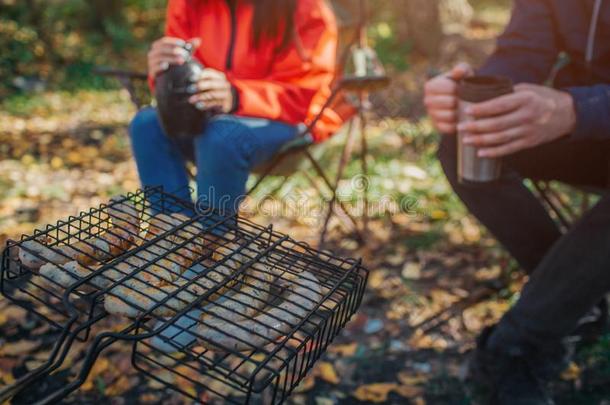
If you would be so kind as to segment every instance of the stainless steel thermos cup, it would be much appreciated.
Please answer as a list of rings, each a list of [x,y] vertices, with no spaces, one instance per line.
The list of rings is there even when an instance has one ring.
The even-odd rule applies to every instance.
[[[460,123],[473,119],[464,112],[469,105],[490,100],[513,92],[513,86],[511,80],[507,78],[498,76],[476,76],[462,79],[458,85],[458,119]],[[478,148],[473,145],[464,145],[463,140],[466,134],[458,131],[458,137],[457,141],[458,149],[458,174],[460,183],[477,183],[490,182],[496,180],[500,177],[501,169],[501,159],[489,158],[481,158],[477,156]]]

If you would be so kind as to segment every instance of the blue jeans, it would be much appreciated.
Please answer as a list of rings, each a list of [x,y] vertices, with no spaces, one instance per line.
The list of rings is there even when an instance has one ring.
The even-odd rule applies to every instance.
[[[191,199],[186,191],[189,184],[189,180],[186,168],[187,159],[181,151],[181,147],[193,148],[194,160],[198,170],[196,179],[198,203],[217,209],[227,214],[238,212],[239,204],[245,195],[245,187],[249,174],[253,168],[270,160],[286,142],[294,139],[298,133],[298,127],[267,119],[219,115],[210,120],[200,136],[195,137],[192,145],[179,145],[164,134],[155,109],[146,108],[137,113],[130,125],[129,130],[134,154],[140,178],[143,186],[162,186],[167,193],[182,190],[181,197]]]

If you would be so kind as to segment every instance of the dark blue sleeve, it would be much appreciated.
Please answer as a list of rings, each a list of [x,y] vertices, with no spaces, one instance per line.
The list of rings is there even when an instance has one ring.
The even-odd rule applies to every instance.
[[[553,20],[553,11],[547,0],[515,0],[511,19],[505,31],[498,39],[496,49],[492,55],[478,72],[479,74],[508,76],[515,84],[522,83],[541,84],[547,79],[559,53],[559,48]]]
[[[610,139],[610,85],[605,85],[602,84],[588,87],[578,87],[568,88],[567,90],[573,96],[576,110],[577,118],[576,128],[570,137],[575,140],[592,140],[596,139],[601,140],[606,139]]]

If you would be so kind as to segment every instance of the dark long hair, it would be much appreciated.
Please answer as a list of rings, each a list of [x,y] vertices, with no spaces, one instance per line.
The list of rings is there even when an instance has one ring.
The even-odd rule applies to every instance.
[[[279,45],[276,50],[278,52],[285,50],[294,38],[295,32],[295,16],[298,0],[252,0],[254,7],[253,27],[254,35],[254,46],[258,47],[263,40],[281,38]]]

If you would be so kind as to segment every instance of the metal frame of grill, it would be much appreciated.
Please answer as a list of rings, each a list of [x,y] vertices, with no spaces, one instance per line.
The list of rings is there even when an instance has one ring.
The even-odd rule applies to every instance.
[[[24,387],[52,373],[61,366],[76,340],[89,341],[88,350],[75,379],[65,386],[41,399],[40,403],[49,403],[64,398],[84,383],[102,350],[120,341],[132,344],[132,364],[138,371],[197,401],[213,403],[281,403],[298,384],[359,307],[365,289],[368,273],[359,260],[337,258],[274,231],[272,226],[263,227],[236,216],[224,216],[210,210],[196,210],[193,204],[157,188],[147,188],[112,201],[15,241],[8,241],[2,257],[0,290],[9,300],[37,314],[59,331],[60,336],[47,362],[0,392],[0,399],[10,397]],[[76,278],[67,288],[23,266],[17,253],[21,248],[44,262],[53,262],[26,247],[28,241],[41,241],[55,253],[62,255],[61,247],[73,245],[112,232],[125,236],[129,229],[119,229],[110,218],[109,209],[119,209],[127,200],[136,206],[138,230],[128,235],[134,241],[128,249],[86,268],[87,276]],[[104,300],[115,298],[137,311],[137,317],[123,320],[118,331],[104,307]],[[165,223],[163,215],[182,214],[180,222],[167,222],[162,231],[151,238],[145,236],[153,221]],[[174,338],[185,334],[196,342],[182,345]],[[185,263],[200,271],[175,270]],[[158,342],[172,345],[172,351],[160,350]],[[156,284],[147,280],[158,280],[160,271],[167,277]],[[193,386],[191,390],[181,389],[184,385]],[[53,263],[62,270],[65,264]]]

